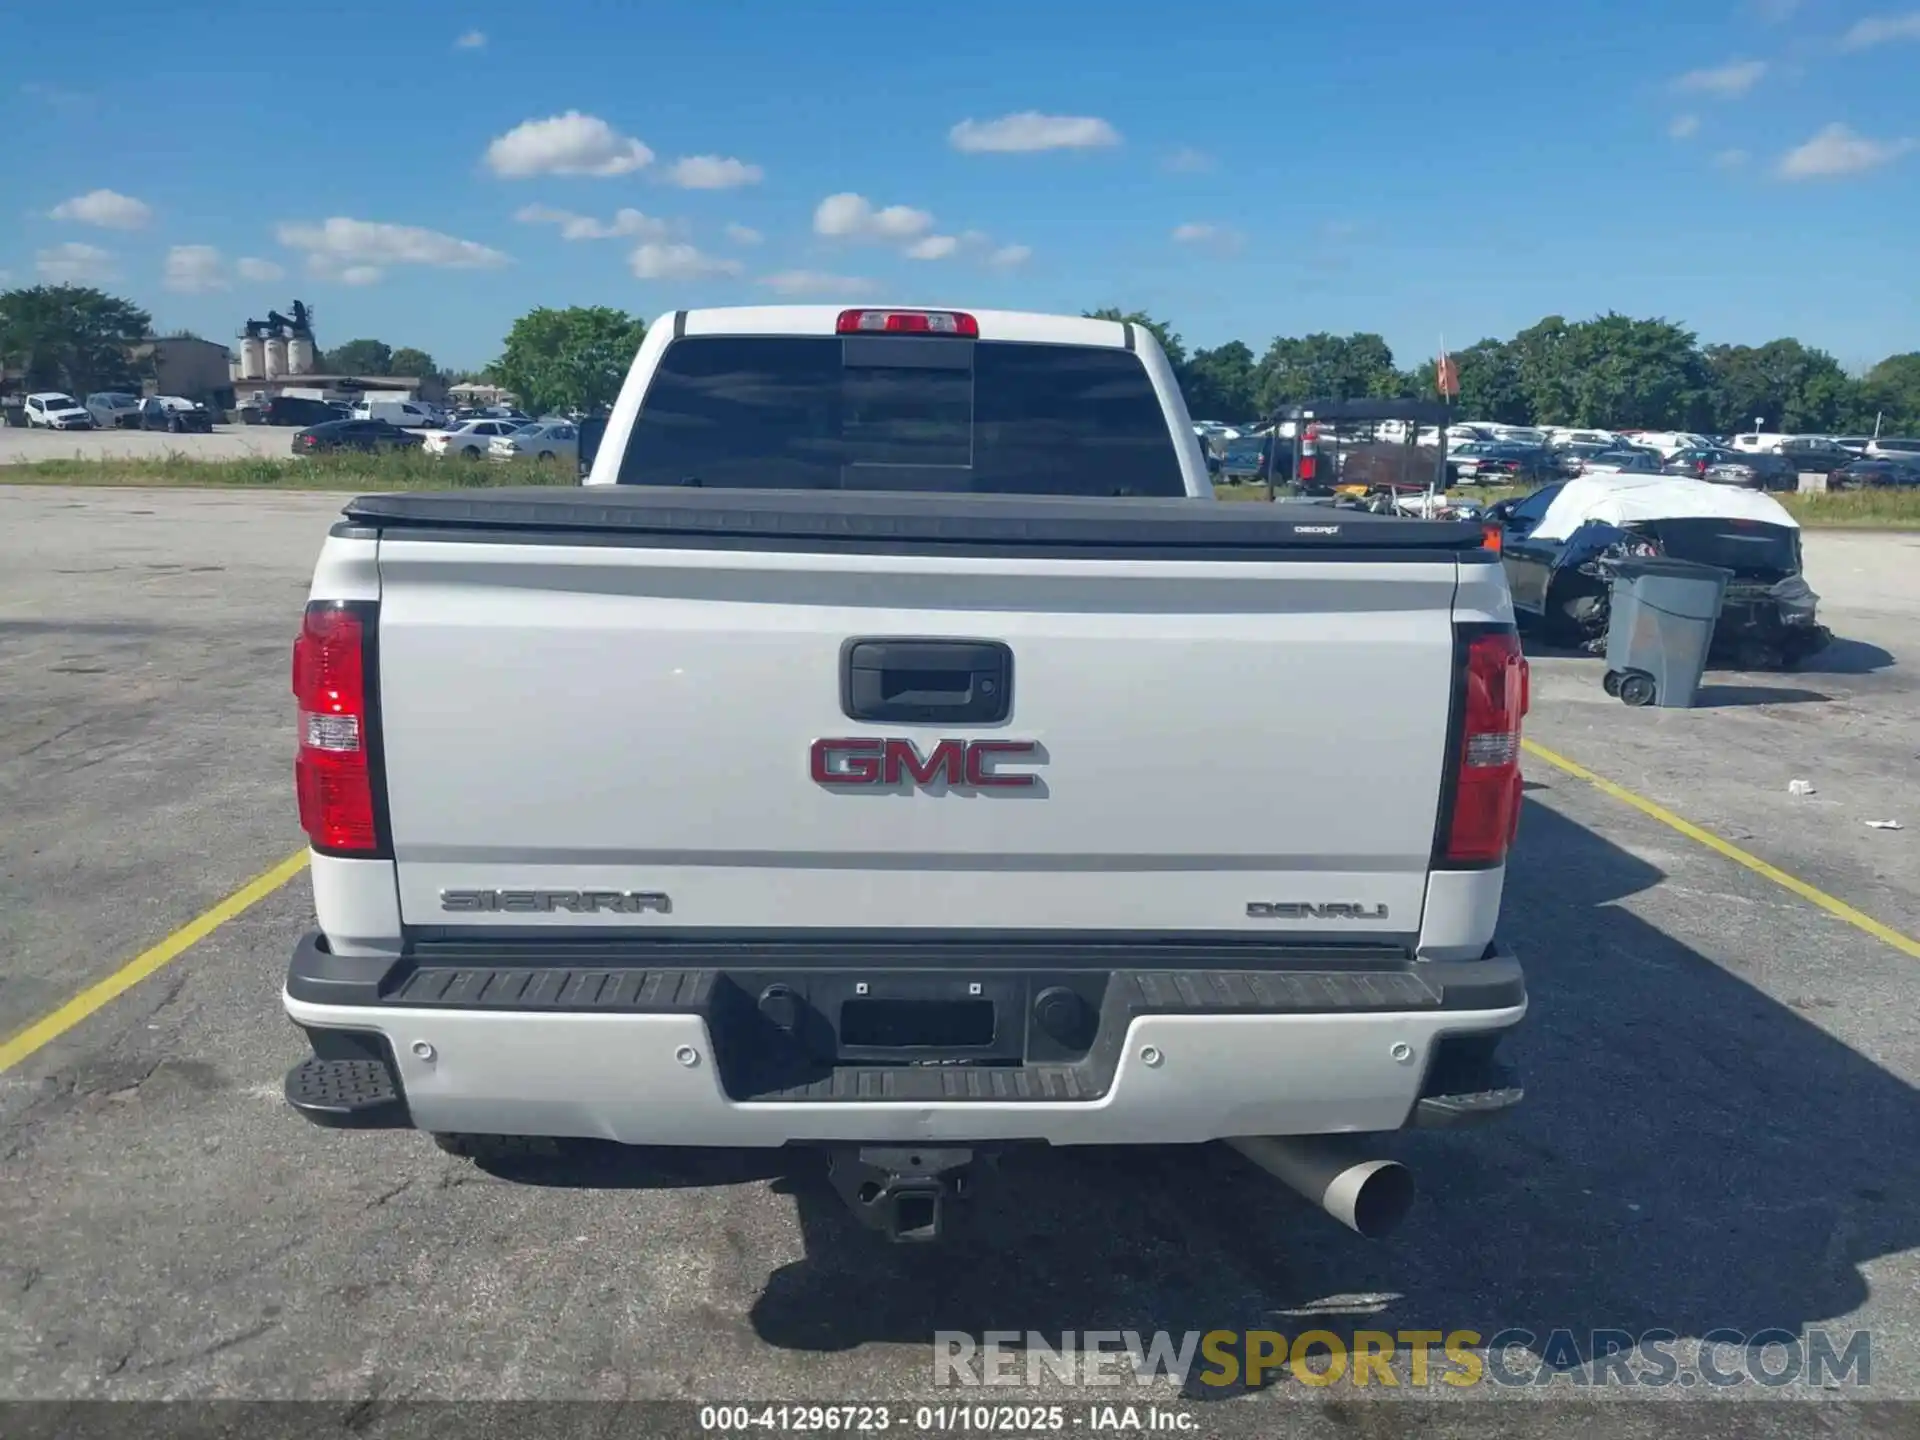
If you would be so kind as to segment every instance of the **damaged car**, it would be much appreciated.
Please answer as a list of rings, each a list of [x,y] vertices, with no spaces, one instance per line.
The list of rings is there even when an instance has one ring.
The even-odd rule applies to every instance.
[[[1817,597],[1803,577],[1800,526],[1773,497],[1756,491],[1680,478],[1620,474],[1588,476],[1554,484],[1491,507],[1487,518],[1501,527],[1501,552],[1518,618],[1538,629],[1549,642],[1601,653],[1606,645],[1613,571],[1621,560],[1657,556],[1721,567],[1731,572],[1709,660],[1749,670],[1789,669],[1829,645],[1832,633],[1816,622]]]

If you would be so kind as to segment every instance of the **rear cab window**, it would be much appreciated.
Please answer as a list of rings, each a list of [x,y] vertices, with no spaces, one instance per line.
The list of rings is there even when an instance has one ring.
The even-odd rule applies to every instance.
[[[753,488],[947,491],[1002,494],[1178,497],[1187,493],[1172,427],[1144,365],[1132,351],[1088,346],[892,335],[838,336],[690,336],[668,345],[648,385],[621,460],[618,483]]]

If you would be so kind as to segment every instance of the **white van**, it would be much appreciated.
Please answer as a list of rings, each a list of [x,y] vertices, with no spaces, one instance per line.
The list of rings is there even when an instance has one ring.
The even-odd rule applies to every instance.
[[[1731,436],[1730,449],[1749,453],[1779,453],[1785,442],[1793,437],[1786,434],[1766,432],[1752,432]]]
[[[353,418],[361,420],[382,420],[402,428],[432,428],[442,423],[440,417],[434,408],[423,402],[408,400],[370,399],[356,403],[352,411]]]

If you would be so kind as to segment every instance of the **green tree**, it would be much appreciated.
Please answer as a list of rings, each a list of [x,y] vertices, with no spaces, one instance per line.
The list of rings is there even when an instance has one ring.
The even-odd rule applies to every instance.
[[[1107,307],[1082,312],[1084,317],[1121,322],[1131,322],[1148,330],[1154,335],[1176,372],[1181,372],[1187,361],[1187,352],[1182,337],[1168,325],[1141,311],[1124,312],[1118,308]]]
[[[1528,423],[1573,423],[1574,397],[1564,349],[1569,326],[1562,316],[1553,315],[1518,333],[1506,346],[1520,394],[1524,399]],[[1464,398],[1466,383],[1463,366],[1462,387]]]
[[[403,347],[392,353],[389,362],[390,369],[384,373],[399,376],[426,378],[438,374],[438,370],[431,356],[425,351],[410,347]]]
[[[327,353],[324,367],[327,373],[351,376],[382,376],[396,373],[390,369],[394,356],[392,349],[383,342],[372,339],[354,339]]]
[[[1464,419],[1516,425],[1530,423],[1533,411],[1522,381],[1518,358],[1511,345],[1489,337],[1451,356],[1457,367],[1460,388],[1455,411]]]
[[[591,412],[609,406],[616,396],[645,334],[645,323],[621,310],[605,307],[542,308],[530,312],[515,322],[504,342],[502,355],[488,370],[494,381],[514,393],[522,405],[534,413],[575,408]]]
[[[1692,333],[1663,319],[1638,320],[1613,312],[1565,327],[1554,348],[1555,383],[1571,401],[1563,411],[1535,412],[1545,420],[1582,425],[1655,428],[1671,422],[1691,429],[1709,425],[1712,419],[1712,381]]]
[[[1748,429],[1763,418],[1766,429],[1794,433],[1835,431],[1856,423],[1861,404],[1861,388],[1830,355],[1790,339],[1778,339],[1757,347],[1717,345],[1703,351],[1713,390],[1712,416],[1715,429],[1732,432]]]
[[[1190,413],[1196,418],[1236,421],[1251,418],[1257,413],[1258,370],[1255,357],[1249,347],[1239,341],[1231,341],[1217,348],[1197,350],[1189,359],[1180,378]]]
[[[1322,400],[1397,396],[1405,386],[1386,341],[1376,334],[1360,333],[1343,336],[1320,332],[1301,337],[1274,337],[1260,363],[1257,391],[1260,409],[1265,413],[1278,406]]]
[[[19,370],[28,389],[57,388],[82,396],[96,390],[137,388],[142,369],[130,357],[130,348],[151,335],[151,316],[131,302],[90,287],[59,284],[0,292],[0,367]]]
[[[1859,386],[1860,411],[1855,423],[1870,431],[1878,418],[1882,434],[1920,434],[1920,351],[1889,356],[1877,364],[1863,378]]]

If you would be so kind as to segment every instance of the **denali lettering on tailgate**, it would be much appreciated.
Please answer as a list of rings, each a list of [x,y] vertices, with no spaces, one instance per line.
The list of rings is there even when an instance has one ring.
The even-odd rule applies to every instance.
[[[819,784],[838,787],[895,787],[908,782],[917,788],[942,783],[949,787],[998,788],[1029,788],[1039,784],[1039,777],[1029,772],[1009,772],[997,768],[1001,761],[1039,763],[1038,742],[985,740],[941,739],[924,757],[911,739],[866,737],[815,740],[811,748],[811,776]]]
[[[447,889],[440,892],[442,910],[447,912],[536,913],[566,912],[571,913],[670,913],[670,899],[665,893],[603,890],[537,890]]]
[[[1389,910],[1385,904],[1367,905],[1349,902],[1310,903],[1306,902],[1248,902],[1247,915],[1251,918],[1290,919],[1384,920],[1388,918]]]

